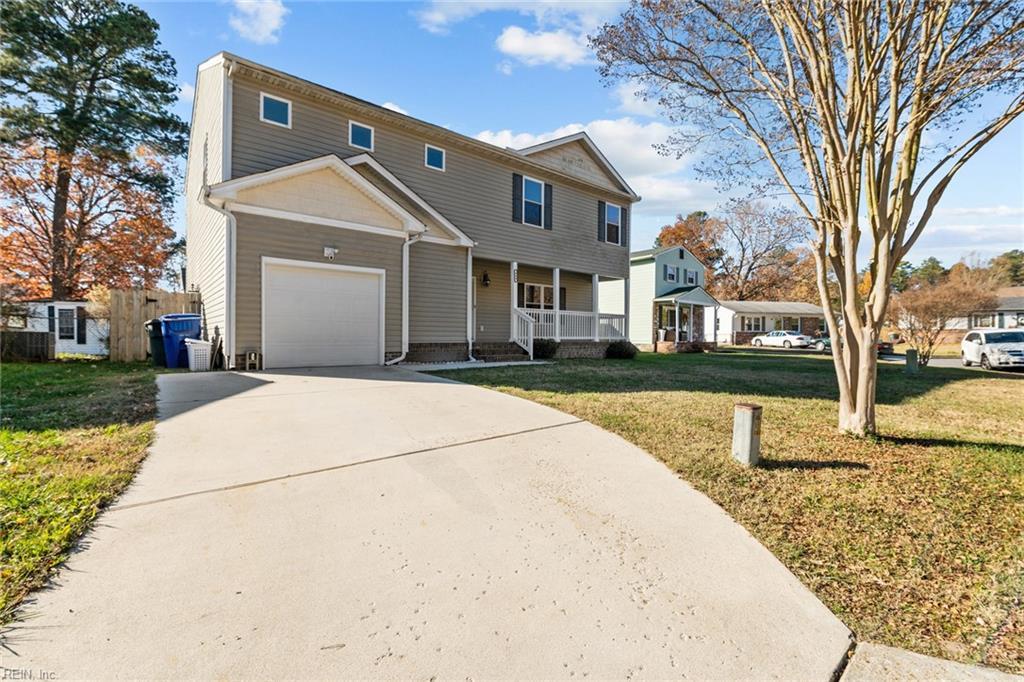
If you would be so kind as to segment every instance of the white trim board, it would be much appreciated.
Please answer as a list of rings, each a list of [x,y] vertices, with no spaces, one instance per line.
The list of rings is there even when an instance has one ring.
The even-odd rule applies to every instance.
[[[261,353],[265,364],[267,354],[266,331],[266,301],[267,267],[277,265],[310,269],[315,269],[350,272],[365,274],[376,274],[380,279],[379,310],[379,351],[378,364],[382,366],[385,362],[386,334],[386,273],[385,269],[327,263],[263,256],[261,256],[261,283],[260,288],[261,326],[260,337]]]
[[[238,212],[286,220],[309,223],[326,226],[372,233],[379,235],[404,239],[408,233],[401,230],[381,227],[365,224],[300,213],[284,210],[228,201],[224,204],[228,210]]]

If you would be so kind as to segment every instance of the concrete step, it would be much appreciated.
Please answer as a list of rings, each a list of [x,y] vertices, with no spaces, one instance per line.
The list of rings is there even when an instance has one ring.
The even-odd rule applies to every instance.
[[[479,355],[475,355],[476,359],[486,362],[502,362],[525,361],[529,360],[528,354],[523,353],[521,354],[509,354]]]

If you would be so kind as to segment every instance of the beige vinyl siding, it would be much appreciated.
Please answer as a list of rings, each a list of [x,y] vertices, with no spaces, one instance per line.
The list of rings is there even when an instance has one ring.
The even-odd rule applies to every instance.
[[[409,247],[409,343],[445,343],[466,341],[466,280],[467,248],[421,242],[416,242]]]
[[[411,134],[390,122],[371,118],[361,113],[352,117],[375,127],[374,157],[479,245],[474,250],[475,257],[559,267],[623,278],[628,270],[628,248],[597,241],[598,200],[623,203],[619,196],[596,189],[586,191],[559,183],[559,179],[522,167],[485,157],[444,139]],[[349,117],[340,105],[319,102],[298,93],[239,77],[234,79],[233,107],[232,176],[238,177],[330,153],[345,157],[365,152],[347,144]],[[552,184],[554,196],[553,231],[512,222],[512,172],[525,173]],[[292,129],[287,129],[259,122],[259,91],[264,91],[293,100]],[[425,167],[423,163],[423,143],[435,144],[446,149],[446,173]]]
[[[385,351],[401,352],[401,326],[402,249],[403,239],[364,232],[254,215],[238,212],[236,216],[237,253],[236,268],[236,332],[238,353],[261,349],[261,314],[262,256],[324,263],[323,246],[331,246],[339,250],[333,264],[385,269]]]
[[[223,174],[222,153],[223,138],[222,127],[225,84],[225,75],[222,65],[218,64],[202,70],[197,74],[185,187],[186,229],[187,287],[198,289],[202,299],[204,322],[204,332],[209,338],[217,327],[222,336],[227,334],[226,301],[227,217],[202,203],[204,176],[208,185],[220,182]]]
[[[581,142],[571,143],[529,154],[529,159],[550,165],[566,173],[586,178],[590,182],[612,189],[616,189],[616,184],[590,155]]]

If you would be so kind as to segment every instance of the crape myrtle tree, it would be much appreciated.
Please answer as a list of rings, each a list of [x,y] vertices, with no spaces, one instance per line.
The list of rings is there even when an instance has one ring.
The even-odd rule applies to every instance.
[[[840,340],[833,357],[839,388],[839,428],[845,432],[864,434],[875,432],[876,344],[889,305],[891,277],[929,222],[947,187],[964,165],[1024,111],[1024,4],[1018,0],[661,0],[634,0],[616,23],[605,26],[590,38],[608,81],[632,80],[664,109],[679,129],[665,147],[680,154],[701,148],[711,152],[703,169],[730,184],[742,179],[779,186],[810,223],[818,289],[831,335]],[[865,295],[858,293],[858,254],[866,254],[872,285]],[[984,96],[1003,104],[995,114],[979,121],[979,103]],[[838,310],[833,310],[827,295],[830,273],[837,282]]]
[[[174,186],[168,164],[131,164],[138,150],[171,158],[185,154],[187,127],[170,109],[177,103],[177,76],[173,57],[159,46],[157,23],[139,7],[117,0],[5,0],[0,6],[0,143],[7,145],[33,144],[52,157],[55,169],[48,211],[47,242],[51,296],[64,299],[76,288],[73,273],[76,261],[75,240],[69,233],[69,203],[83,155],[99,158],[108,164],[120,164],[125,172],[120,180],[141,191],[154,194],[169,206]],[[6,196],[3,201],[18,201]]]

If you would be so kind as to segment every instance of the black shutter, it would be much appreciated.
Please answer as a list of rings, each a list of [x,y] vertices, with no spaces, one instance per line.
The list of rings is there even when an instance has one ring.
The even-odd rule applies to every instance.
[[[87,317],[85,308],[81,306],[76,308],[76,340],[77,344],[84,345],[86,342]]]
[[[598,241],[605,242],[606,240],[606,203],[603,201],[598,201],[598,210],[599,214],[598,219]]]
[[[55,321],[55,306],[51,305],[47,307],[48,327],[48,331],[53,334],[56,330]]]
[[[514,172],[513,177],[513,197],[512,218],[513,222],[519,223],[523,223],[523,176]]]
[[[522,308],[524,307],[524,283],[517,283],[517,307]]]
[[[620,241],[621,245],[628,248],[629,246],[629,210],[624,207],[619,210],[621,211],[620,218],[621,223],[620,228]]]
[[[564,311],[567,309],[566,304],[566,288],[561,286],[559,290],[560,310]]]
[[[544,183],[544,206],[543,227],[547,230],[552,230],[553,218],[553,188],[551,184]]]

